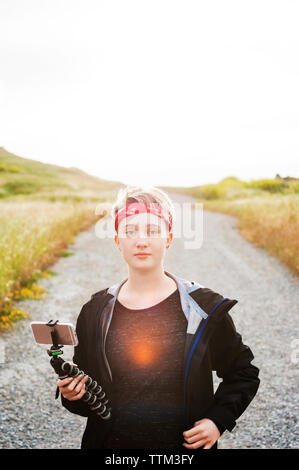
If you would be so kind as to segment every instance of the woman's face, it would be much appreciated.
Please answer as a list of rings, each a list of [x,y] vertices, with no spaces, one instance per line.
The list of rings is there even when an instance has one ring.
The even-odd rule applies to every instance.
[[[166,251],[172,240],[173,234],[169,233],[167,225],[165,220],[154,214],[145,212],[126,217],[121,220],[118,227],[118,235],[115,235],[115,241],[124,259],[131,268],[139,270],[147,270],[161,265],[165,255]],[[147,253],[147,256],[137,256],[141,252]]]

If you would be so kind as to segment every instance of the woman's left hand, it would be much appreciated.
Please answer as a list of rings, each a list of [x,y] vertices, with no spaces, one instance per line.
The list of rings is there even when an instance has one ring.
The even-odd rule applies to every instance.
[[[189,449],[196,449],[203,446],[204,449],[210,449],[220,436],[220,432],[218,428],[215,423],[211,420],[207,418],[204,418],[195,422],[193,427],[188,430],[183,432],[183,435],[187,443],[184,442],[182,445]]]

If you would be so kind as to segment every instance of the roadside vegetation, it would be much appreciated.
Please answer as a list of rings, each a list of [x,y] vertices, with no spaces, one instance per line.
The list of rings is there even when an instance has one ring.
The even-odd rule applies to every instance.
[[[240,232],[247,240],[264,249],[284,263],[297,277],[299,274],[299,179],[288,177],[282,178],[278,175],[273,179],[263,179],[247,182],[234,177],[227,177],[218,183],[188,188],[164,188],[178,191],[194,197],[203,204],[204,210],[226,213],[238,218],[238,225]]]
[[[50,268],[61,257],[71,256],[73,252],[69,248],[78,232],[89,228],[104,215],[96,213],[97,203],[109,201],[114,198],[117,190],[123,184],[98,179],[75,168],[66,168],[21,158],[0,147],[0,332],[9,331],[13,329],[17,321],[30,318],[30,312],[18,308],[18,301],[23,299],[42,300],[46,294],[46,289],[38,284],[40,278],[56,275]]]

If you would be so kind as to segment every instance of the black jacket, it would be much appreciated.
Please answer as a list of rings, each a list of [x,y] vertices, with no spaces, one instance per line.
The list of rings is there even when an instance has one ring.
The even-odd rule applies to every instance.
[[[254,397],[260,384],[259,369],[250,363],[255,357],[247,345],[243,344],[241,335],[237,332],[231,316],[228,312],[238,301],[225,298],[220,294],[193,281],[185,280],[165,271],[166,274],[175,280],[179,289],[182,307],[188,321],[186,336],[184,371],[184,400],[185,430],[190,429],[195,422],[203,418],[210,418],[217,426],[221,434],[226,430],[232,431],[238,419]],[[113,403],[111,399],[113,378],[105,352],[105,341],[113,313],[114,304],[119,290],[125,280],[120,283],[93,294],[88,302],[83,305],[77,320],[76,328],[79,344],[75,348],[73,360],[83,371],[98,382],[103,388],[110,400],[112,408],[112,418],[106,421],[97,416],[83,400],[70,401],[61,396],[62,405],[71,412],[88,418],[81,445],[82,449],[101,448],[106,435],[111,427],[113,418]],[[212,370],[216,371],[217,376],[222,379],[214,395]],[[212,448],[218,448],[216,442]]]

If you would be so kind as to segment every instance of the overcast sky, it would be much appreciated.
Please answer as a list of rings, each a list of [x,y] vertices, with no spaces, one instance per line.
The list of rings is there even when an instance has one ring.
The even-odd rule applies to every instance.
[[[131,184],[174,185],[189,186],[216,182],[225,177],[233,175],[245,180],[276,176],[299,176],[299,2],[295,0],[203,0],[135,0],[0,0],[0,146],[23,157],[69,167],[74,166],[94,175]]]

